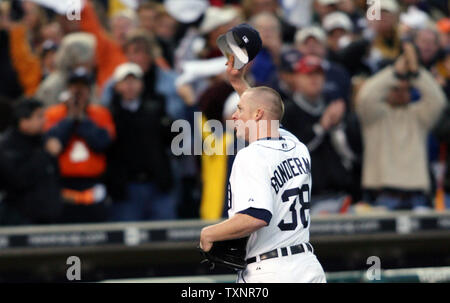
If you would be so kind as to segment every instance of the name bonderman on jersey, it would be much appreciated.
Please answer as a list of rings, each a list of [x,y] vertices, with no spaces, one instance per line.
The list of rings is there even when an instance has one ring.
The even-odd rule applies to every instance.
[[[271,179],[271,185],[277,194],[281,188],[291,179],[296,176],[303,174],[310,174],[310,160],[302,157],[302,162],[299,158],[295,157],[296,158],[290,158],[283,161],[277,165],[277,169],[273,173]]]

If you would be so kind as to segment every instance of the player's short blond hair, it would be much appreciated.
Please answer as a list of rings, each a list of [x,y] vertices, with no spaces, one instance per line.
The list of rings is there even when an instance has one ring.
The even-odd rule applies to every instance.
[[[246,90],[246,92],[253,93],[257,94],[258,99],[264,101],[268,106],[269,111],[274,115],[274,118],[280,121],[283,119],[285,109],[284,108],[284,103],[279,93],[275,90],[269,87],[265,86],[260,86],[258,87],[253,87]]]

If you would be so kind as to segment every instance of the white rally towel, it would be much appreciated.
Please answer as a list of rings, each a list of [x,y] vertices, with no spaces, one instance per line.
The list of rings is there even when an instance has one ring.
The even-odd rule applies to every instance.
[[[196,21],[206,10],[209,6],[209,1],[205,0],[164,0],[164,5],[169,14],[178,21],[182,23],[190,23]]]
[[[226,64],[228,60],[224,57],[219,57],[217,58],[198,60],[186,61],[182,66],[182,74],[177,78],[176,82],[176,86],[178,87],[185,84],[194,82],[194,81],[205,78],[218,75],[225,72],[227,68]]]
[[[75,14],[81,12],[81,11],[84,6],[84,0],[27,0],[25,1],[30,1],[38,4],[42,6],[53,10],[57,13],[63,15],[71,14]],[[26,0],[21,0],[24,1]]]

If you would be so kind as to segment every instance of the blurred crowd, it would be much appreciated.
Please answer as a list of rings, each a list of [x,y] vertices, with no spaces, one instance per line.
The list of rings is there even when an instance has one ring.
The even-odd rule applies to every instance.
[[[281,125],[298,137],[310,150],[313,182],[311,214],[319,214],[403,210],[423,211],[450,209],[450,104],[450,34],[449,1],[433,0],[203,0],[82,0],[68,12],[58,0],[1,0],[0,9],[0,225],[10,225],[122,221],[167,220],[190,218],[217,219],[226,215],[227,184],[234,157],[225,151],[235,147],[232,128],[219,136],[208,128],[208,120],[230,121],[239,98],[225,77],[226,61],[216,44],[216,39],[235,25],[247,22],[259,31],[263,44],[262,50],[249,65],[247,79],[254,86],[269,86],[281,93],[286,109]],[[192,126],[190,135],[206,139],[212,136],[225,152],[216,155],[204,149],[201,155],[174,155],[170,148],[177,133],[172,130],[172,122],[179,119],[188,120]]]

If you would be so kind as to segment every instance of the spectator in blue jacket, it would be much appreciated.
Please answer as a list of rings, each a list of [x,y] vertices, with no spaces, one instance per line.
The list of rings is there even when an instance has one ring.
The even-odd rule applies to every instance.
[[[116,84],[114,97],[110,106],[117,132],[117,138],[110,151],[108,159],[109,167],[109,172],[108,176],[110,191],[114,201],[110,218],[114,221],[130,221],[176,219],[176,205],[174,197],[172,171],[168,153],[165,147],[171,139],[170,122],[161,103],[153,104],[140,95],[143,89],[143,72],[137,64],[131,63],[124,63],[116,68],[114,75]],[[155,94],[152,98],[159,98]]]
[[[325,82],[324,86],[325,94],[329,94],[333,100],[334,99],[343,98],[348,104],[351,90],[351,81],[348,72],[340,65],[327,59],[327,48],[326,46],[327,40],[325,32],[320,27],[307,27],[297,31],[295,38],[295,46],[302,56],[314,55],[322,59],[322,63],[325,73]]]

